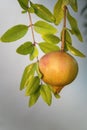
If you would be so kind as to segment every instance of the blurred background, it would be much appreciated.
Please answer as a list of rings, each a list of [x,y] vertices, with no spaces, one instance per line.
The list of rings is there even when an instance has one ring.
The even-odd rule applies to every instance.
[[[15,50],[20,45],[25,41],[30,40],[32,40],[31,35],[31,31],[29,31],[29,32],[25,37],[18,41],[11,43],[5,44],[7,43],[0,43],[0,130],[86,130],[87,128],[87,58],[83,58],[75,57],[78,62],[79,66],[79,73],[75,81],[63,89],[60,94],[61,98],[57,100],[53,97],[52,105],[50,107],[45,104],[41,98],[38,101],[33,107],[29,108],[28,106],[28,102],[29,98],[24,96],[24,91],[21,92],[19,89],[20,82],[23,71],[26,65],[30,64],[30,62],[28,56],[26,56],[18,55]],[[21,14],[21,9],[17,1],[18,0],[3,0],[0,4],[0,36],[9,28],[15,25],[20,24],[27,24],[29,23],[28,19],[27,14]],[[80,43],[74,36],[73,39],[73,44],[87,56],[87,31],[86,29],[87,25],[86,20],[87,22],[86,16],[87,18],[87,10],[85,6],[87,2],[85,1],[87,0],[78,0],[78,6],[79,8],[78,13],[75,13],[71,10],[72,15],[77,19],[79,27],[82,33],[84,39],[84,43]],[[52,12],[54,4],[57,0],[53,0],[49,2],[50,1],[37,0],[37,4],[38,3],[41,3],[48,7]],[[40,41],[41,39],[39,35],[35,34],[36,40],[36,41]],[[33,22],[35,22],[38,18],[34,15],[32,15]],[[40,57],[43,55],[40,51]],[[36,0],[33,0],[33,2],[36,2]],[[61,26],[57,28],[60,28],[61,30]]]

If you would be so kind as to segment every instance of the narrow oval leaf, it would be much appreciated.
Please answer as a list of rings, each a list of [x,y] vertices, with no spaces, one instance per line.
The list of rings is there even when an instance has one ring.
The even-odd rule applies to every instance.
[[[59,99],[60,97],[61,96],[57,93],[54,93],[55,98]]]
[[[76,56],[78,56],[84,58],[86,56],[84,54],[77,49],[75,48],[71,45],[67,43],[68,44],[66,44],[69,51]]]
[[[24,25],[17,25],[13,27],[8,30],[2,35],[1,40],[3,42],[12,42],[18,40],[24,36],[27,32],[28,30],[28,26]]]
[[[77,0],[70,0],[70,2],[69,2],[72,9],[76,12],[78,11],[78,7]]]
[[[70,11],[67,12],[67,17],[73,32],[80,41],[83,42],[83,40],[80,30],[79,30],[77,22],[75,18],[71,16],[72,15],[68,12]]]
[[[25,10],[29,9],[28,8],[28,0],[18,0],[20,6]]]
[[[57,29],[53,26],[47,23],[47,22],[42,21],[38,21],[34,24],[34,28],[37,33],[44,34],[53,34],[57,33]]]
[[[31,54],[34,48],[33,44],[31,43],[33,42],[25,42],[25,43],[18,47],[16,51],[18,53],[24,55]]]
[[[23,73],[23,74],[20,85],[20,90],[24,89],[27,85],[30,80],[34,77],[34,75],[36,68],[36,63],[31,63],[33,64],[28,65],[25,69]]]
[[[52,101],[52,94],[50,88],[46,85],[41,85],[40,93],[43,100],[49,105],[51,105]]]
[[[54,15],[56,19],[55,24],[58,25],[60,23],[64,16],[62,5],[63,5],[63,0],[57,0],[57,2],[54,7]]]
[[[34,13],[34,9],[31,7],[29,7],[28,10],[29,11],[27,12]]]
[[[38,50],[36,46],[34,46],[34,48],[31,54],[30,55],[30,60],[32,60],[38,56]]]
[[[67,45],[67,43],[71,45],[72,45],[72,41],[69,30],[67,29],[65,29],[65,48],[64,46],[65,51],[68,51],[66,43]]]
[[[41,80],[42,76],[42,75],[39,69],[39,64],[38,66],[39,63],[37,61],[36,66],[36,71],[38,75],[38,76]]]
[[[34,10],[34,13],[41,18],[49,22],[54,22],[55,20],[54,16],[53,15],[50,11],[49,9],[48,9],[44,6],[40,4],[34,4],[31,2],[30,1],[31,6]]]
[[[45,53],[50,53],[48,52],[57,51],[61,49],[57,46],[50,43],[45,42],[41,42],[40,44],[39,42],[39,46],[41,50]]]
[[[40,84],[40,80],[38,76],[34,77],[29,81],[27,88],[26,86],[26,90],[25,95],[28,96],[32,95],[33,94],[39,89],[40,85],[38,84]]]
[[[70,0],[63,0],[63,6],[66,5],[66,7],[69,3],[70,5]]]
[[[44,34],[46,35],[42,35],[42,37],[45,41],[49,43],[56,44],[60,42],[60,41],[59,37],[56,36],[52,34]]]
[[[65,34],[66,42],[69,42],[67,43],[72,44],[72,39],[70,33],[69,34],[68,30],[66,30],[66,36]]]
[[[30,96],[29,103],[29,107],[33,106],[37,101],[40,95],[40,91],[39,90],[37,91],[33,94]]]
[[[28,12],[26,10],[22,10],[21,13],[24,14]]]

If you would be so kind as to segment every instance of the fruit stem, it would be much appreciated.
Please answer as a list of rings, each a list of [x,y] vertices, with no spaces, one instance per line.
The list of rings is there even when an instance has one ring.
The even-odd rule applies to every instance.
[[[67,6],[65,4],[64,8],[63,12],[64,10],[64,17],[63,26],[62,33],[61,42],[62,40],[61,45],[61,51],[64,51],[65,47],[65,42],[66,36],[65,38],[66,34],[66,17],[67,13],[66,15],[67,11]]]

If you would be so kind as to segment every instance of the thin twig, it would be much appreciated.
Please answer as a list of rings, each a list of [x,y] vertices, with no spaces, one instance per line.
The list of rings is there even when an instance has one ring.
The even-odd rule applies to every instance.
[[[37,41],[36,43],[34,33],[32,20],[30,12],[28,12],[30,24],[29,23],[29,27],[31,27],[32,37],[34,47],[35,45],[36,47]],[[37,63],[39,60],[37,56],[37,58]]]
[[[31,27],[32,36],[33,44],[35,44],[35,39],[34,35],[33,26],[32,27],[33,23],[32,25],[32,19],[30,13],[28,12],[30,24],[29,27]]]

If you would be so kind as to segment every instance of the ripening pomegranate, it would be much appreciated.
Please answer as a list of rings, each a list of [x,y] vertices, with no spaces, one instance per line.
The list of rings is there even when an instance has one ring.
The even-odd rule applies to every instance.
[[[70,84],[76,77],[78,72],[78,65],[76,60],[69,54],[63,51],[58,51],[54,52],[51,52],[47,54],[46,54],[41,58],[39,62],[39,66],[40,72],[41,72],[43,76],[42,75],[42,80],[46,83],[52,86],[55,93],[56,92],[60,92],[62,88],[66,85]]]

